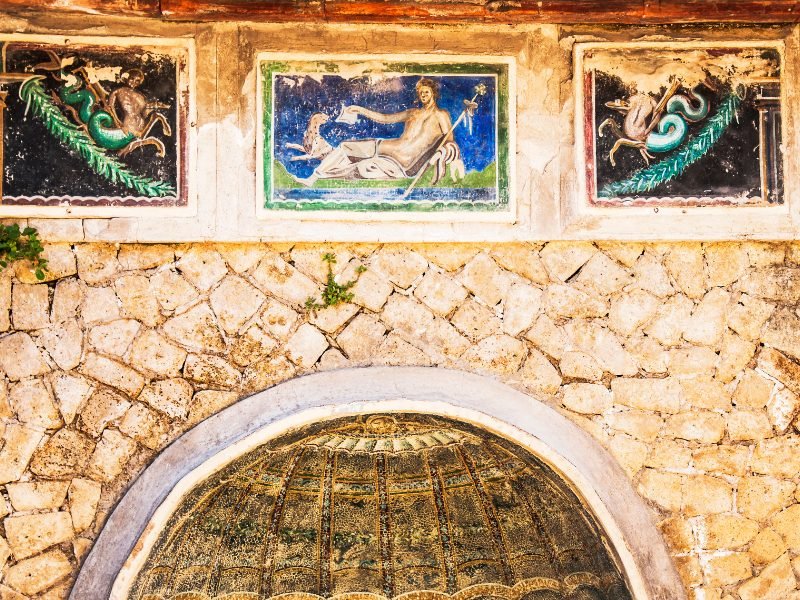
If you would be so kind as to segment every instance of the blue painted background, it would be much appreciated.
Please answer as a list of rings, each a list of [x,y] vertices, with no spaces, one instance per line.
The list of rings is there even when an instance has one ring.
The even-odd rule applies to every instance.
[[[379,112],[389,114],[420,106],[416,96],[415,84],[422,76],[429,77],[438,82],[440,87],[438,105],[449,112],[453,123],[463,110],[463,100],[473,98],[475,86],[483,82],[488,92],[477,100],[479,106],[474,116],[472,134],[462,122],[454,132],[454,137],[460,148],[467,172],[473,170],[480,171],[496,159],[496,142],[495,123],[497,118],[496,95],[496,79],[492,76],[406,75],[384,77],[378,85],[371,85],[367,77],[345,79],[337,75],[323,75],[320,81],[304,75],[275,75],[274,96],[274,155],[290,172],[298,176],[307,177],[319,163],[319,160],[290,162],[290,158],[302,153],[286,149],[286,143],[301,144],[310,116],[316,112],[326,113],[331,119],[321,127],[321,134],[334,148],[343,140],[373,138],[398,138],[403,131],[404,123],[379,124],[362,117],[353,125],[335,122],[343,106],[354,104]]]

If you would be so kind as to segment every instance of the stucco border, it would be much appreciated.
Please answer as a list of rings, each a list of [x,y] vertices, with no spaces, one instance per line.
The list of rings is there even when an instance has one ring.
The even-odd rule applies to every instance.
[[[132,485],[109,518],[85,562],[70,595],[70,600],[102,600],[110,598],[116,581],[126,562],[142,554],[151,523],[161,521],[186,486],[284,429],[322,418],[375,410],[390,411],[434,412],[478,423],[533,450],[561,471],[588,503],[612,541],[637,600],[686,600],[686,594],[664,541],[654,525],[652,512],[637,494],[621,467],[591,436],[550,407],[506,385],[486,377],[452,370],[420,367],[370,367],[325,372],[300,377],[251,396],[207,419],[166,448]]]

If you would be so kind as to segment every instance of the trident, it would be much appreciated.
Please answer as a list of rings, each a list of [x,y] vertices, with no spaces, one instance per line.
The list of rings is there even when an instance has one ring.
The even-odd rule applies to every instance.
[[[452,125],[435,148],[429,161],[423,167],[412,181],[401,197],[401,200],[406,200],[428,168],[433,162],[433,158],[436,154],[444,145],[450,135],[461,122],[465,121],[471,135],[472,132],[472,119],[478,107],[475,99],[486,94],[487,89],[485,84],[482,83],[477,85],[474,89],[475,94],[471,100],[463,99],[464,108],[458,118]]]

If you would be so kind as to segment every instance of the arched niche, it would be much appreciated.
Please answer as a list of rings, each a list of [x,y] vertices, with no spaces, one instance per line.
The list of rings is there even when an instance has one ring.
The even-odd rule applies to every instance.
[[[110,517],[83,566],[70,597],[74,600],[115,598],[128,600],[128,592],[173,515],[179,515],[182,503],[203,482],[269,442],[327,421],[367,424],[364,418],[340,419],[362,415],[398,415],[404,423],[409,415],[431,415],[427,422],[439,418],[463,431],[481,431],[511,448],[519,446],[568,484],[599,530],[631,596],[639,600],[678,600],[687,598],[663,540],[654,525],[651,511],[634,491],[625,473],[593,438],[545,404],[489,378],[461,372],[433,368],[375,367],[327,372],[300,377],[246,398],[202,423],[165,449],[131,486]],[[304,592],[291,595],[313,598]],[[380,598],[381,594],[369,594],[363,597]]]

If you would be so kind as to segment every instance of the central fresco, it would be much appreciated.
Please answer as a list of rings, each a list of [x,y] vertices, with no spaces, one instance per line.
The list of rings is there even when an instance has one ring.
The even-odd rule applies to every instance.
[[[499,598],[510,600],[630,600],[631,596],[605,538],[589,510],[557,473],[529,452],[497,436],[464,423],[426,415],[387,414],[344,418],[315,424],[273,440],[245,454],[195,487],[172,514],[128,593],[128,600],[251,600],[276,597],[306,599],[338,597],[353,600],[405,597],[412,600]]]

